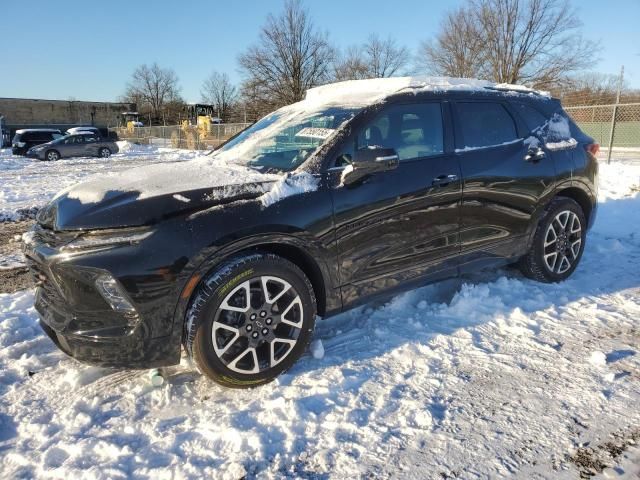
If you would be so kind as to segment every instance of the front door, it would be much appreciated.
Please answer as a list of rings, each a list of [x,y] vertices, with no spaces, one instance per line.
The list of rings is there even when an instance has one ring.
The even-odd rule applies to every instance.
[[[344,306],[350,305],[373,295],[401,289],[412,283],[419,283],[427,278],[440,278],[457,274],[459,211],[461,192],[460,170],[453,149],[453,138],[446,133],[450,120],[448,104],[439,102],[390,105],[364,122],[346,141],[335,160],[347,162],[357,149],[373,147],[392,148],[398,153],[399,164],[396,169],[374,174],[352,185],[339,185],[333,189],[334,215]]]
[[[82,135],[74,135],[65,139],[63,143],[60,145],[59,152],[63,157],[68,157],[81,156],[84,151],[84,144]]]

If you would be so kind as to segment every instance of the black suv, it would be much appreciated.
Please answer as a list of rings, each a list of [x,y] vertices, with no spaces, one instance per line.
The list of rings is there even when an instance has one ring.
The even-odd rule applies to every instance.
[[[309,344],[316,316],[327,317],[375,298],[483,268],[517,263],[526,276],[545,283],[566,280],[579,263],[596,209],[597,145],[571,122],[558,101],[535,91],[477,81],[418,80],[408,78],[349,82],[310,89],[305,100],[270,114],[208,156],[188,162],[142,167],[114,177],[86,182],[60,194],[38,213],[38,224],[25,239],[25,251],[37,286],[36,305],[45,331],[62,350],[81,361],[104,366],[140,368],[178,364],[183,346],[205,375],[228,387],[249,387],[266,383],[291,366]]]
[[[21,129],[16,131],[12,141],[12,153],[15,155],[25,155],[29,149],[35,146],[50,142],[64,136],[58,129]]]

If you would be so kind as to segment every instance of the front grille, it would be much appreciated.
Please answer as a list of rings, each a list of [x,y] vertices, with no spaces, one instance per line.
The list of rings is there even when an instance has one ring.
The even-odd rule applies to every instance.
[[[30,241],[37,245],[43,245],[55,249],[59,248],[67,244],[79,236],[81,232],[73,232],[55,231],[37,224],[30,230],[31,236]]]
[[[45,302],[54,304],[62,302],[62,298],[49,272],[41,265],[31,258],[27,257],[29,269],[30,269],[31,276],[35,286],[40,289],[40,293],[44,295]]]

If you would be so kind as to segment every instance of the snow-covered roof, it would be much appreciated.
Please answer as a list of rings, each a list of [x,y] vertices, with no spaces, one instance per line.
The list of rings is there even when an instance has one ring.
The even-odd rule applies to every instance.
[[[16,133],[21,134],[22,134],[26,132],[47,132],[60,133],[60,130],[56,129],[44,128],[29,128],[25,129],[20,129],[16,130]]]
[[[335,104],[346,106],[362,107],[373,104],[391,95],[408,91],[418,92],[423,91],[477,91],[500,90],[549,96],[547,92],[537,91],[522,85],[500,84],[484,80],[464,78],[420,76],[398,77],[344,81],[308,89],[304,102],[310,104]]]

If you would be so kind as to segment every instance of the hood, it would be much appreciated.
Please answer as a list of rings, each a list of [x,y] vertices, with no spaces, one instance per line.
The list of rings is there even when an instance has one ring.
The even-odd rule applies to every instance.
[[[58,193],[38,214],[38,221],[43,225],[56,230],[78,230],[115,228],[148,225],[179,214],[192,212],[243,199],[256,198],[268,191],[281,176],[261,173],[248,168],[216,161],[207,156],[193,161],[150,165],[113,174],[98,176]]]

